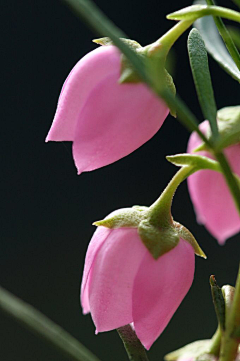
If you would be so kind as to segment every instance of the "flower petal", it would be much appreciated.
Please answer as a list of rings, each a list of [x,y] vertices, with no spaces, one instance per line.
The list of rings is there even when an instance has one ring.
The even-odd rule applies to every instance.
[[[107,75],[112,72],[120,71],[120,54],[117,48],[113,46],[101,46],[84,56],[74,67],[67,78],[64,84],[60,95],[56,112],[52,126],[47,136],[46,141],[73,141],[76,126],[79,114],[92,88]]]
[[[90,312],[89,303],[89,287],[90,273],[92,266],[99,251],[103,244],[109,236],[112,231],[112,230],[105,227],[98,227],[93,236],[87,250],[84,269],[81,287],[81,302],[83,309],[83,313],[85,314],[89,312]]]
[[[224,244],[227,239],[240,231],[240,218],[229,190],[224,178],[222,174],[209,170],[201,170],[192,175],[188,179],[188,187],[192,202],[193,202],[198,222],[203,224],[213,236],[217,239],[220,244]],[[240,176],[240,165],[239,161],[240,157],[240,144],[236,144],[225,149],[224,152],[234,172]],[[194,148],[200,145],[202,142],[196,133],[193,133],[189,139],[188,152],[192,152]],[[201,130],[206,130],[208,124],[207,120],[200,125]],[[198,153],[213,159],[211,154],[205,151]]]
[[[96,169],[112,163],[129,154],[146,142],[159,130],[169,111],[166,105],[149,90],[147,86],[141,83],[135,84],[131,83],[123,84],[118,84],[119,72],[115,72],[106,77],[100,82],[96,86],[91,92],[79,116],[78,123],[76,129],[73,147],[73,156],[79,173]]]
[[[136,333],[138,337],[147,350],[162,332],[175,312],[188,291],[193,281],[195,260],[194,251],[191,245],[180,238],[179,244],[173,249],[159,258],[158,260],[154,260],[148,252],[142,261],[135,279],[133,290],[133,320]]]
[[[136,229],[123,228],[113,230],[101,248],[94,262],[91,272],[91,281],[89,285],[90,304],[91,314],[96,327],[97,332],[108,331],[122,326],[132,322],[132,291],[134,279],[140,263],[144,255],[147,251],[139,237]]]

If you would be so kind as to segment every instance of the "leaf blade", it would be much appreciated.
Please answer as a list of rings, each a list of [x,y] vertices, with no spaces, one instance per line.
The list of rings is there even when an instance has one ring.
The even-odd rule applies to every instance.
[[[211,79],[208,64],[207,52],[205,46],[204,42],[200,34],[197,29],[192,29],[189,35],[188,40],[188,51],[191,68],[198,97],[199,101],[204,117],[209,121],[213,135],[213,139],[218,136],[218,131],[216,119],[217,111]]]
[[[211,16],[206,16],[195,21],[194,24],[195,28],[199,31],[205,43],[206,48],[208,52],[221,67],[230,75],[236,80],[240,83],[240,72],[237,67],[235,63],[231,57],[218,31],[214,21]],[[197,2],[202,4],[206,2]]]

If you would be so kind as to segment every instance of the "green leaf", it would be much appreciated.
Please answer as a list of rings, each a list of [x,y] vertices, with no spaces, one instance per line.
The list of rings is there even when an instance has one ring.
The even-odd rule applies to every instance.
[[[235,331],[233,333],[233,337],[236,338],[240,339],[240,326],[238,327],[237,327]]]
[[[240,70],[240,55],[234,42],[225,25],[224,24],[223,20],[219,17],[213,17],[215,24],[226,46],[229,53],[237,66],[238,70]],[[214,5],[214,0],[206,0],[207,4],[210,5]]]
[[[213,139],[217,137],[218,133],[216,118],[217,110],[212,85],[208,64],[208,60],[204,42],[200,34],[197,29],[192,29],[189,35],[188,40],[188,50],[191,68],[198,96],[199,102],[201,106],[204,117],[209,120],[213,136]]]
[[[94,355],[84,346],[78,341],[63,329],[45,316],[33,307],[21,300],[4,289],[0,286],[0,310],[5,314],[11,317],[30,330],[35,333],[54,346],[62,353],[66,355],[68,360],[81,361],[99,361],[99,359]]]
[[[227,72],[236,80],[240,83],[240,72],[237,67],[235,63],[229,53],[219,33],[212,17],[207,16],[197,20],[194,25],[199,31],[205,43],[206,48],[209,53],[219,64],[223,69]]]
[[[227,29],[235,44],[238,49],[240,49],[240,29],[237,28],[232,26],[228,26]]]
[[[151,86],[152,80],[146,70],[146,65],[143,60],[141,56],[131,49],[126,42],[121,40],[121,38],[127,38],[127,36],[99,9],[93,1],[89,0],[64,0],[64,2],[70,6],[74,12],[82,18],[95,33],[101,36],[107,37],[111,38],[112,42],[115,44],[131,63],[143,81]]]

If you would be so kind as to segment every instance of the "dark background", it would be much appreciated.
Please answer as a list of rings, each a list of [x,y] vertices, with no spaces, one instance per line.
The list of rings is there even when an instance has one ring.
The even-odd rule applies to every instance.
[[[89,348],[102,360],[128,360],[116,331],[95,335],[91,317],[82,315],[79,300],[79,290],[86,249],[94,229],[91,222],[101,219],[113,210],[137,204],[150,205],[157,197],[177,169],[165,160],[165,156],[185,151],[189,134],[175,119],[169,116],[160,131],[153,139],[129,156],[107,167],[78,176],[72,159],[70,143],[45,143],[44,141],[52,122],[60,89],[69,71],[80,58],[96,46],[90,41],[96,37],[62,2],[55,0],[10,0],[1,2],[1,88],[1,203],[0,284],[34,306],[67,330]],[[182,184],[175,197],[173,207],[173,217],[191,230],[208,256],[207,260],[196,258],[195,280],[190,291],[166,329],[150,350],[149,355],[151,360],[162,360],[164,354],[194,340],[211,337],[217,326],[211,299],[208,281],[210,274],[215,274],[220,285],[234,284],[239,260],[240,242],[239,234],[228,241],[225,246],[219,246],[203,227],[197,224],[185,184]],[[190,4],[188,0],[174,1],[153,1],[124,0],[120,1],[96,0],[99,6],[128,36],[144,45],[154,41],[174,24],[164,18],[168,13]],[[4,361],[25,360],[63,361],[68,359],[0,312],[0,359]],[[174,77],[178,92],[198,117],[202,117],[194,90],[186,49],[186,34],[174,46],[176,69]],[[239,85],[210,59],[210,64],[218,108],[229,105],[236,105],[239,101]],[[220,3],[233,6],[231,2]]]

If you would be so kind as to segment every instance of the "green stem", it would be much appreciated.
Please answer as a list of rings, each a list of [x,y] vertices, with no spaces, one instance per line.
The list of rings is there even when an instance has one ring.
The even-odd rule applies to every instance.
[[[78,341],[63,329],[34,308],[13,295],[9,292],[0,287],[0,310],[20,323],[33,332],[39,335],[67,356],[69,360],[80,361],[99,361],[99,359],[94,355],[84,346]]]
[[[208,8],[207,7],[205,11],[204,9],[203,11],[205,14],[201,16],[211,15],[221,17],[230,20],[235,21],[240,23],[240,13],[236,11],[227,8],[216,6],[212,6]]]
[[[122,340],[127,353],[130,361],[148,361],[148,358],[145,350],[143,346],[137,336],[131,325],[127,325],[117,329],[117,331],[119,335]]]
[[[151,224],[156,224],[161,227],[167,226],[173,222],[172,220],[171,211],[172,200],[178,186],[190,175],[196,171],[196,167],[190,166],[184,166],[176,173],[160,196],[149,208],[149,219]]]
[[[226,315],[226,330],[222,338],[222,342],[219,361],[234,361],[236,357],[238,350],[239,343],[239,339],[234,337],[234,332],[240,325],[240,266],[237,279],[234,296],[231,308],[229,308],[229,312]]]
[[[232,39],[230,34],[224,24],[221,18],[220,17],[216,17],[214,16],[213,18],[220,34],[223,40],[224,41],[229,52],[238,68],[240,71],[240,55]],[[207,4],[210,5],[214,5],[214,1],[212,0],[206,0]]]
[[[237,209],[240,215],[240,188],[235,177],[234,176],[229,164],[223,152],[214,152],[214,149],[213,152],[222,169],[222,171],[227,183],[233,198]]]
[[[201,131],[198,126],[200,122],[199,122],[195,116],[177,94],[174,96],[165,86],[165,88],[158,91],[158,96],[165,100],[165,102],[171,106],[171,107],[176,109],[177,117],[180,122],[191,132],[195,131],[203,141],[209,148],[213,147],[212,141],[206,138],[206,137]]]
[[[176,20],[181,20],[186,19],[191,20],[191,19],[195,21],[199,18],[210,15],[224,18],[230,20],[238,22],[240,22],[240,13],[236,11],[226,8],[218,6],[193,5],[175,12],[168,15],[167,14],[167,19]]]
[[[146,49],[149,49],[150,52],[155,52],[155,48],[156,50],[160,49],[161,50],[163,46],[166,50],[166,54],[169,51],[179,37],[192,25],[194,21],[192,20],[183,20],[179,22],[168,31],[160,38],[155,42],[154,43],[147,46],[146,45]]]

